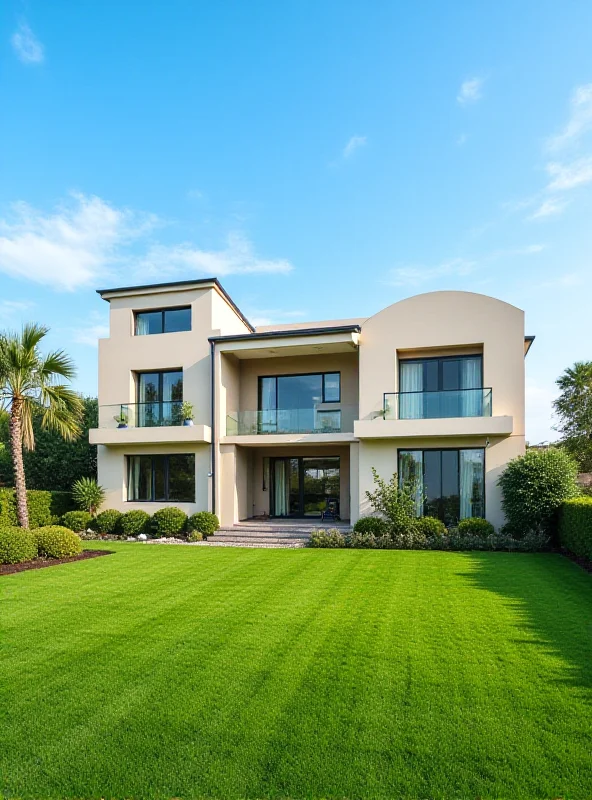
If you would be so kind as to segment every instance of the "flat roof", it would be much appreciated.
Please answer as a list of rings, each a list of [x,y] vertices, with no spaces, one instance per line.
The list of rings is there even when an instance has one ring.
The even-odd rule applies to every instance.
[[[288,330],[278,330],[255,332],[248,334],[209,337],[209,341],[214,342],[220,342],[245,341],[260,339],[292,337],[318,335],[337,333],[361,333],[361,327],[358,323],[352,325],[332,326],[308,328],[303,328]]]
[[[256,331],[254,327],[245,316],[226,291],[217,278],[205,278],[201,279],[186,280],[170,282],[146,284],[124,287],[118,287],[107,289],[99,289],[95,291],[104,299],[109,300],[105,295],[114,294],[133,294],[144,290],[153,289],[172,289],[186,287],[209,285],[215,287],[237,315],[252,332]]]

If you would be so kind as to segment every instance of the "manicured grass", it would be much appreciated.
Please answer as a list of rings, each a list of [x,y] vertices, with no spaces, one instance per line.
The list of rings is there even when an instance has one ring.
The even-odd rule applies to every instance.
[[[1,578],[1,624],[0,789],[9,797],[185,798],[208,797],[572,798],[591,798],[592,577],[561,556],[542,554],[260,550],[112,544],[116,555]]]

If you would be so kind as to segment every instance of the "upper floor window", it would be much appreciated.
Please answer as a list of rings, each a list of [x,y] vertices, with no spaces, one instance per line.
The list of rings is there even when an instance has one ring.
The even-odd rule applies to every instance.
[[[174,332],[191,331],[191,307],[183,307],[137,312],[135,312],[135,335],[147,335]]]
[[[483,404],[490,402],[483,394],[483,364],[481,355],[462,356],[401,360],[399,368],[399,419],[406,419],[479,416],[487,415]]]
[[[183,374],[182,370],[138,373],[137,378],[137,427],[144,427],[176,425],[182,425],[183,379]]]
[[[311,409],[321,403],[340,403],[340,373],[319,373],[314,374],[272,376],[259,378],[259,410],[280,409]]]

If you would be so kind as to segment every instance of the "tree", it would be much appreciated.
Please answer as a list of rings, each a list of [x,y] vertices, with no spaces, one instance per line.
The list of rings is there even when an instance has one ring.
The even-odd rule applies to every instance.
[[[89,443],[88,429],[98,427],[98,404],[96,398],[83,398],[84,409],[81,437],[73,441],[64,441],[58,433],[52,430],[43,429],[41,415],[34,412],[33,423],[35,446],[34,451],[25,451],[23,455],[28,488],[59,491],[70,491],[74,482],[83,477],[97,478],[97,447]],[[5,414],[8,421],[4,422],[0,411],[0,444],[5,444],[5,452],[0,445],[0,485],[14,486],[14,472],[10,455],[8,428],[9,415]]]
[[[18,522],[23,527],[29,527],[23,449],[31,451],[35,446],[33,420],[36,412],[40,417],[40,422],[42,430],[55,430],[66,442],[80,437],[83,406],[81,398],[67,385],[59,383],[60,379],[72,380],[75,375],[75,367],[70,358],[61,350],[43,356],[40,350],[40,343],[48,332],[48,328],[35,324],[27,324],[20,334],[10,333],[0,336],[0,398],[7,407],[10,413],[9,428],[10,447],[14,471]]]
[[[561,390],[561,394],[554,402],[554,408],[559,418],[560,423],[557,428],[563,436],[562,444],[577,461],[581,471],[592,471],[592,362],[577,362],[569,368],[557,379],[556,383]]]

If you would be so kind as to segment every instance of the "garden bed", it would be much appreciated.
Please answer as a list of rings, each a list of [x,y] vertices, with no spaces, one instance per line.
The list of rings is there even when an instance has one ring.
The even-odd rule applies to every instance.
[[[0,564],[0,576],[17,573],[29,570],[45,568],[62,564],[84,560],[114,553],[114,551],[104,550],[84,550],[79,554],[71,557],[60,559],[54,559],[39,557],[29,561],[15,564]]]

